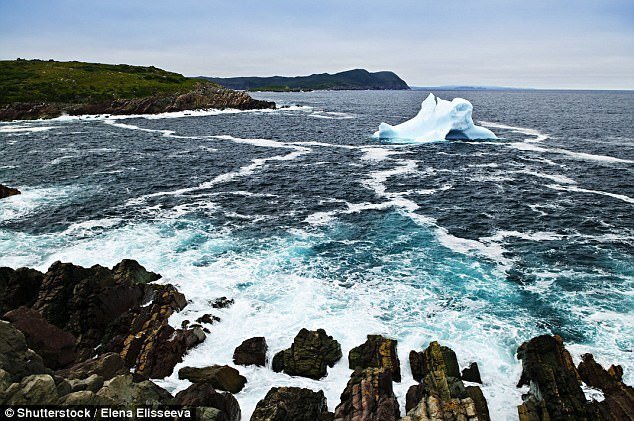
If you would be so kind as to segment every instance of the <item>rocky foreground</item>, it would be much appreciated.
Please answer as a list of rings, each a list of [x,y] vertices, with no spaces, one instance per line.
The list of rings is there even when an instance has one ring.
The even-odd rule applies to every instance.
[[[0,105],[0,121],[22,120],[58,117],[62,115],[88,115],[105,114],[118,115],[151,114],[202,109],[237,109],[241,110],[254,109],[275,109],[275,103],[251,98],[247,93],[226,89],[211,83],[200,82],[192,89],[184,93],[161,93],[141,98],[123,99],[116,99],[108,101],[74,103],[41,101],[35,102],[15,102],[10,104]]]
[[[236,421],[241,419],[240,407],[233,394],[239,393],[250,380],[233,367],[215,364],[211,355],[208,367],[182,367],[178,373],[179,378],[188,380],[193,384],[174,396],[150,380],[170,375],[189,349],[208,339],[206,335],[220,319],[208,313],[191,323],[186,321],[178,330],[168,324],[168,317],[186,307],[188,300],[171,285],[155,283],[161,276],[148,271],[134,260],[124,260],[110,269],[98,265],[88,268],[56,261],[46,273],[26,268],[0,267],[0,405],[116,405],[129,407],[142,406],[180,405],[195,408],[198,419]],[[455,352],[433,341],[424,349],[410,351],[409,359],[413,379],[403,378],[395,340],[370,334],[364,343],[348,351],[347,361],[351,376],[334,411],[330,412],[323,392],[294,387],[273,387],[258,404],[250,420],[302,421],[323,420],[362,421],[491,420],[487,402],[478,384],[484,383],[476,361],[461,370]],[[517,350],[524,369],[517,387],[530,386],[518,406],[520,421],[573,420],[634,420],[634,389],[622,382],[623,368],[614,365],[605,370],[587,353],[576,367],[559,336],[542,335],[525,342]],[[328,375],[328,370],[344,357],[340,344],[323,330],[301,329],[288,349],[274,353],[270,368],[289,375],[320,379]],[[245,340],[233,353],[234,366],[251,365],[266,366],[269,353],[265,337],[253,337]],[[404,414],[393,390],[393,381],[414,383],[407,392]],[[605,398],[600,401],[586,399],[582,385],[600,390]],[[233,300],[220,297],[209,304],[212,309],[232,306]]]

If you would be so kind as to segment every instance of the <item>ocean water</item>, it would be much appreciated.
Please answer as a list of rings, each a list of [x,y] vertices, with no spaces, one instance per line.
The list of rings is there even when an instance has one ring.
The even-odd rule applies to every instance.
[[[341,343],[345,357],[320,381],[292,377],[263,368],[238,368],[250,380],[238,397],[245,420],[271,386],[294,385],[324,390],[333,410],[350,375],[346,357],[349,349],[363,342],[366,334],[382,334],[397,339],[404,380],[394,387],[402,407],[407,388],[413,383],[406,354],[436,340],[455,349],[461,366],[478,361],[493,420],[515,419],[523,390],[515,387],[522,369],[514,354],[521,342],[541,333],[560,333],[577,361],[582,353],[592,352],[602,364],[623,364],[626,382],[633,383],[634,285],[634,94],[614,92],[456,92],[435,92],[440,98],[466,97],[474,106],[474,120],[496,132],[500,141],[444,141],[419,145],[378,142],[370,137],[382,121],[395,124],[415,116],[427,92],[366,92],[258,93],[253,96],[290,106],[274,111],[223,112],[215,111],[110,118],[98,116],[0,124],[0,183],[20,188],[24,194],[0,201],[0,266],[46,268],[55,260],[112,266],[123,258],[132,258],[177,286],[192,302],[170,321],[176,326],[210,312],[222,318],[202,345],[188,353],[182,365],[231,364],[232,350],[249,336],[266,336],[270,355],[290,345],[299,328],[324,328]],[[188,386],[175,374],[157,382],[175,392]],[[228,309],[212,310],[209,301],[221,296],[233,297],[236,303]]]

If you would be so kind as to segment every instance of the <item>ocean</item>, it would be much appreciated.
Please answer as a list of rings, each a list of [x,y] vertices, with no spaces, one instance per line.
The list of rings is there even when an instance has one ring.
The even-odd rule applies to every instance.
[[[275,101],[283,109],[256,111],[204,111],[125,117],[87,116],[0,124],[0,183],[19,188],[24,194],[0,201],[0,266],[28,266],[43,270],[57,260],[83,265],[113,265],[125,258],[136,259],[148,269],[164,275],[160,282],[173,283],[191,301],[184,311],[171,317],[174,327],[209,312],[221,317],[203,344],[190,351],[173,375],[156,382],[174,392],[188,383],[177,379],[178,368],[187,365],[231,364],[233,349],[248,337],[266,336],[270,356],[289,345],[300,328],[322,328],[341,343],[344,357],[322,381],[290,377],[266,368],[238,367],[249,383],[237,396],[246,420],[271,386],[295,385],[324,391],[332,411],[348,379],[347,351],[365,341],[366,334],[380,334],[397,339],[404,380],[394,388],[402,408],[412,379],[407,357],[410,349],[422,350],[433,339],[454,349],[462,368],[477,360],[485,384],[482,388],[494,420],[516,419],[523,389],[515,388],[522,368],[514,353],[522,342],[542,333],[560,333],[576,362],[582,353],[592,352],[602,365],[622,364],[626,383],[633,384],[634,296],[634,92],[528,91],[434,91],[442,99],[465,98],[474,104],[474,121],[496,132],[499,141],[442,141],[422,144],[390,143],[370,138],[381,122],[396,124],[415,116],[428,91],[345,91],[295,93],[255,93],[254,98]],[[228,309],[212,309],[208,302],[223,295],[236,300]]]

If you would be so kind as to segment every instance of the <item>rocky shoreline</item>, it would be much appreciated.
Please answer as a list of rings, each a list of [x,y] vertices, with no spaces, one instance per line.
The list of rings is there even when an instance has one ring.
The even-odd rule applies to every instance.
[[[183,367],[178,372],[179,378],[189,380],[192,384],[174,396],[151,380],[169,376],[188,351],[208,339],[209,327],[220,320],[208,313],[192,323],[184,322],[178,330],[168,323],[169,317],[187,306],[187,299],[171,285],[156,283],[161,276],[147,270],[134,260],[123,260],[111,269],[97,265],[85,268],[68,263],[56,262],[44,273],[28,268],[0,267],[0,395],[0,405],[90,405],[147,406],[178,405],[195,408],[198,419],[236,421],[241,419],[240,407],[235,397],[250,380],[233,367],[215,364],[211,355],[207,367]],[[258,403],[250,420],[331,420],[354,421],[491,420],[486,400],[478,384],[483,383],[477,361],[461,370],[454,350],[433,341],[425,349],[411,350],[409,360],[413,379],[403,377],[397,351],[397,340],[369,334],[365,343],[347,351],[347,365],[352,372],[334,412],[329,412],[324,392],[295,387],[273,387]],[[560,336],[543,335],[523,343],[516,353],[524,368],[517,387],[529,386],[522,402],[517,402],[519,420],[524,421],[553,420],[634,420],[634,388],[622,383],[623,369],[616,364],[604,369],[587,353],[576,367]],[[274,371],[318,380],[328,376],[328,371],[345,356],[339,342],[322,330],[300,329],[290,347],[272,354],[271,367]],[[233,353],[235,367],[251,365],[266,366],[269,352],[265,337],[247,338]],[[393,390],[393,381],[413,383],[407,393],[404,414]],[[586,399],[582,386],[600,390],[604,398],[600,401]],[[216,308],[231,306],[234,300],[221,296],[210,305]]]
[[[211,83],[200,82],[191,90],[185,93],[161,94],[146,97],[129,99],[115,99],[111,101],[92,103],[27,102],[18,102],[0,106],[0,121],[26,120],[58,117],[62,115],[98,115],[105,114],[118,115],[151,114],[202,109],[237,109],[241,110],[256,109],[275,109],[276,106],[274,102],[255,100],[246,93],[223,88]]]

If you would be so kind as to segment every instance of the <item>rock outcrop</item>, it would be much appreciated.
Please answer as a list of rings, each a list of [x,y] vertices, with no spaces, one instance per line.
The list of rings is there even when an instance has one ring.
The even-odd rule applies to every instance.
[[[231,394],[226,392],[220,393],[215,390],[211,384],[207,383],[194,383],[186,389],[179,392],[175,397],[176,404],[183,406],[196,407],[198,411],[197,419],[206,420],[214,420],[239,421],[241,418],[241,410],[235,397]]]
[[[342,356],[340,344],[330,336],[329,337],[322,328],[315,331],[310,331],[306,329],[301,329],[295,338],[291,347],[285,350],[279,352],[273,357],[272,366],[273,370],[277,372],[283,371],[289,375],[306,377],[314,379],[319,379],[327,375],[327,367],[332,367]]]
[[[180,379],[187,379],[194,383],[200,383],[205,382],[210,384],[215,388],[233,393],[237,393],[241,391],[248,380],[239,373],[236,369],[226,365],[222,366],[218,365],[213,366],[201,368],[189,367],[184,367],[179,370],[178,375]]]
[[[478,365],[476,362],[472,362],[468,367],[462,370],[462,380],[466,381],[479,383],[482,384],[482,381]]]
[[[622,382],[622,372],[618,366],[612,366],[606,371],[595,361],[591,354],[584,355],[583,360],[576,369],[568,351],[564,347],[562,338],[558,336],[542,335],[524,343],[518,348],[517,356],[522,362],[523,371],[517,387],[527,385],[531,388],[523,398],[525,402],[518,407],[520,421],[557,420],[615,420],[634,419],[634,390]],[[581,386],[582,380],[589,386],[601,389],[606,398],[600,402],[587,400]]]
[[[439,420],[470,420],[489,421],[490,417],[486,401],[479,387],[465,387],[461,379],[456,354],[449,348],[441,345],[434,341],[422,352],[410,351],[410,362],[414,378],[421,381],[418,385],[413,386],[408,390],[406,400],[406,407],[407,415],[402,419],[406,421]]]
[[[334,421],[389,421],[398,420],[400,416],[399,405],[393,391],[391,372],[384,368],[356,368],[341,396],[341,403],[335,408]]]
[[[316,392],[309,389],[294,387],[273,387],[266,395],[263,399],[259,401],[250,419],[252,421],[327,421],[332,420],[332,413],[328,413],[327,402],[323,392],[321,391]]]
[[[5,321],[0,321],[0,369],[4,370],[8,376],[8,381],[15,381],[32,374],[50,374],[52,371],[45,367],[42,358],[35,352],[28,347],[24,335],[10,323]]]
[[[253,337],[242,342],[235,350],[233,354],[233,360],[234,364],[247,366],[250,365],[265,366],[266,364],[267,343],[264,337]]]
[[[58,117],[63,114],[74,115],[97,114],[125,115],[136,114],[154,114],[159,113],[203,109],[275,109],[275,103],[266,101],[255,100],[246,93],[223,88],[209,83],[201,82],[188,92],[167,94],[158,94],[146,97],[127,99],[117,99],[110,101],[95,103],[26,102],[13,103],[0,106],[0,119],[5,121],[27,119],[51,118]]]
[[[375,367],[373,368],[384,368],[392,374],[392,379],[397,382],[401,381],[400,363],[397,353],[397,341],[392,339],[385,338],[380,335],[367,335],[367,339],[365,343],[350,350],[348,358],[350,369]]]
[[[6,198],[10,196],[17,195],[21,194],[21,193],[18,189],[5,186],[1,184],[0,185],[0,199]]]
[[[9,321],[25,335],[26,341],[29,347],[38,353],[43,359],[46,366],[52,369],[56,369],[67,365],[75,360],[74,348],[76,340],[73,335],[51,324],[42,317],[41,314],[34,310],[26,307],[20,307],[7,313],[2,317]]]
[[[0,315],[21,306],[32,306],[37,298],[44,274],[36,270],[27,268],[20,268],[16,270],[8,267],[0,267]]]

